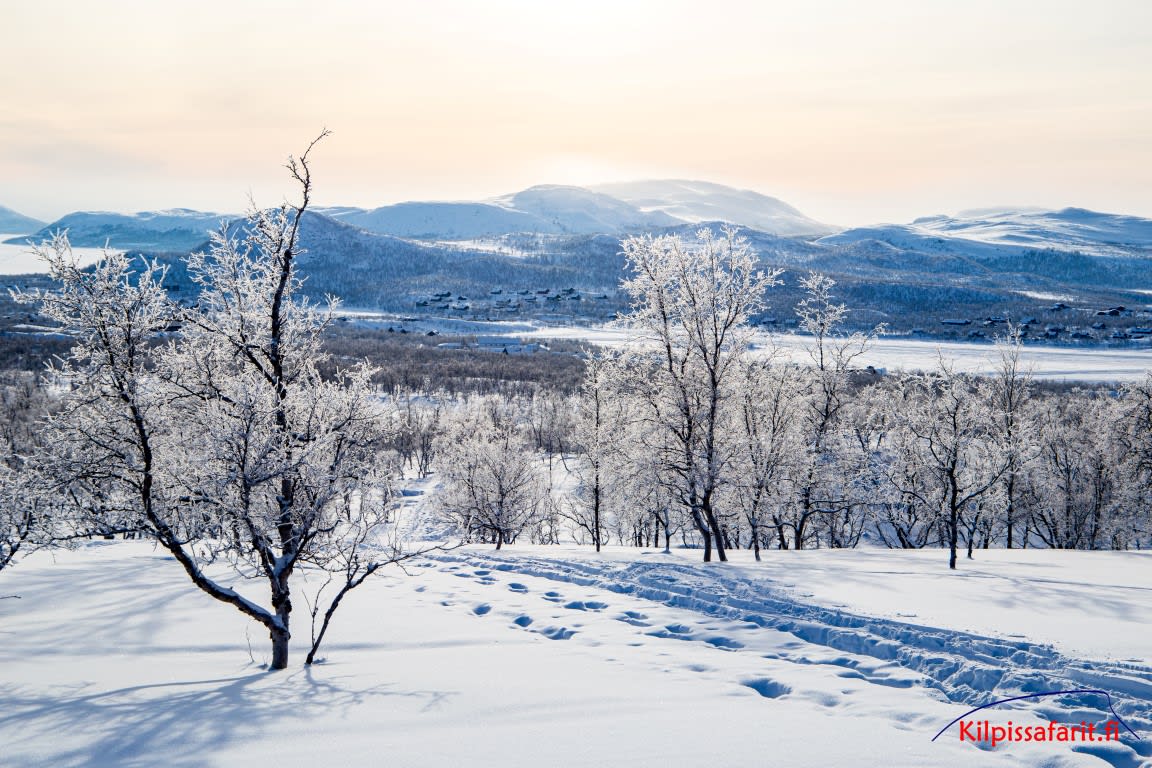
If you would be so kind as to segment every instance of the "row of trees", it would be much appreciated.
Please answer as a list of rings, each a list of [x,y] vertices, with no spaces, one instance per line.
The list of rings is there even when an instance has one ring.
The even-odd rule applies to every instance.
[[[401,397],[402,411],[424,411],[426,418],[403,417],[405,442],[415,439],[427,448],[410,462],[444,483],[436,502],[444,520],[469,540],[505,545],[523,536],[537,544],[569,539],[595,546],[676,544],[707,549],[703,522],[717,552],[731,548],[784,549],[855,546],[864,540],[894,548],[945,547],[953,568],[959,551],[990,547],[1143,548],[1152,545],[1152,454],[1147,436],[1152,425],[1152,388],[1145,384],[1117,390],[1076,389],[1055,391],[1036,386],[1023,372],[1006,377],[967,377],[944,365],[932,373],[878,377],[847,370],[839,380],[810,366],[765,357],[746,361],[723,402],[710,499],[711,522],[690,507],[692,489],[673,448],[679,445],[654,418],[649,390],[636,390],[633,377],[653,377],[651,358],[625,354],[591,360],[585,390],[572,398],[548,392],[532,397],[475,396],[447,404],[434,399]],[[1001,349],[1003,366],[1018,365],[1016,347]]]
[[[808,296],[796,307],[801,326],[811,335],[810,359],[793,361],[768,350],[750,351],[747,317],[757,311],[776,274],[758,272],[746,245],[728,233],[723,238],[706,231],[692,244],[673,237],[631,239],[624,244],[635,275],[625,286],[635,299],[631,321],[648,343],[590,359],[583,389],[568,404],[556,405],[557,396],[458,406],[449,418],[467,426],[444,434],[452,457],[443,464],[445,514],[468,536],[502,545],[526,529],[534,540],[549,540],[532,527],[537,519],[551,532],[556,513],[569,522],[568,531],[598,547],[613,537],[622,544],[670,544],[673,536],[723,560],[731,547],[792,549],[854,546],[866,537],[895,548],[946,546],[953,569],[959,550],[986,547],[1128,548],[1148,546],[1152,503],[1151,388],[1100,390],[1044,391],[1022,367],[1018,336],[998,343],[996,376],[964,376],[943,360],[932,373],[878,377],[856,368],[871,334],[839,335],[847,309],[832,299],[833,281],[817,274],[803,280]],[[543,468],[557,451],[575,482],[566,487]],[[534,424],[550,423],[547,445]],[[541,488],[561,489],[546,497]]]

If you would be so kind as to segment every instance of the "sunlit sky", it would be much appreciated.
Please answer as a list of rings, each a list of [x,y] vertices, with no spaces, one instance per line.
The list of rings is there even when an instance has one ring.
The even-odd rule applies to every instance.
[[[407,199],[482,199],[540,183],[585,184],[643,178],[699,178],[777,195],[818,220],[850,226],[993,205],[1077,206],[1152,216],[1152,3],[1147,0],[1045,1],[995,0],[807,0],[739,2],[501,0],[345,1],[199,0],[195,2],[0,0],[0,204],[46,220],[76,209],[129,211],[180,206],[228,212],[279,201],[292,190],[281,164],[326,126],[334,132],[316,151],[317,202],[371,207]]]

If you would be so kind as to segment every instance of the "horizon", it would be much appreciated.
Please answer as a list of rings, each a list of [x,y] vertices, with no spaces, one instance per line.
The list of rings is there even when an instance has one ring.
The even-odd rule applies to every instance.
[[[75,2],[49,8],[13,3],[0,30],[0,99],[14,107],[0,122],[0,204],[47,222],[78,209],[129,212],[178,208],[243,212],[250,196],[261,206],[278,202],[293,188],[281,166],[326,126],[334,131],[313,156],[318,204],[371,208],[407,201],[485,200],[539,184],[589,185],[646,179],[699,179],[772,196],[829,225],[852,227],[988,207],[1083,208],[1152,218],[1152,46],[1152,5],[1134,0],[1111,0],[1089,8],[1062,2],[923,4],[900,0],[861,3],[827,0],[800,8],[737,2],[590,2],[577,11],[516,0],[495,0],[480,6],[457,0],[412,5],[345,2],[321,11],[300,0],[268,6],[209,0],[188,8],[121,0],[98,6]]]
[[[516,190],[474,199],[423,199],[399,200],[375,206],[313,200],[309,207],[315,211],[346,207],[367,210],[401,204],[472,203],[496,204],[502,198],[533,188],[554,186],[579,188],[612,196],[607,192],[602,192],[595,187],[607,184],[638,184],[652,182],[681,182],[715,184],[726,187],[708,179],[661,179],[648,178],[624,180],[619,182],[600,182],[584,185],[540,183]],[[796,206],[800,213],[819,223],[841,230],[872,226],[897,225],[914,225],[917,220],[939,216],[954,218],[966,218],[974,216],[990,217],[1003,213],[1054,213],[1071,209],[1085,209],[1080,205],[1048,206],[1020,205],[998,205],[990,204],[961,209],[920,214],[903,221],[875,221],[844,225],[823,220]],[[31,216],[49,225],[68,215],[79,213],[120,215],[129,216],[141,214],[185,211],[229,217],[240,217],[246,214],[244,210],[214,210],[177,205],[169,207],[113,210],[109,209],[83,208],[66,211],[50,218]],[[736,187],[729,187],[734,190],[760,194],[791,206],[789,201],[759,190]],[[1140,218],[1152,219],[1139,213],[1086,209],[1096,213],[1133,216]],[[31,215],[0,200],[0,208],[6,208],[18,214]]]

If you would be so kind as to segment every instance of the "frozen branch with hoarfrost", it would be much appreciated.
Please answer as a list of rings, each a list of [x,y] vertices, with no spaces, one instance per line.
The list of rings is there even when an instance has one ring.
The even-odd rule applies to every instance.
[[[219,231],[208,252],[190,257],[188,270],[200,289],[198,304],[189,310],[170,302],[163,287],[164,272],[154,263],[135,263],[123,254],[109,253],[93,270],[78,269],[63,234],[40,249],[61,289],[19,296],[20,300],[42,303],[42,311],[78,340],[59,373],[72,383],[61,409],[50,421],[52,440],[37,462],[71,504],[77,530],[124,530],[151,536],[174,557],[197,587],[267,627],[272,641],[271,669],[287,667],[293,599],[292,576],[301,568],[339,573],[345,582],[326,610],[324,629],[346,593],[385,565],[413,555],[398,542],[379,546],[390,525],[388,503],[396,467],[384,444],[386,420],[365,363],[341,372],[334,381],[320,376],[321,337],[330,313],[299,297],[300,226],[313,192],[309,158],[315,141],[301,157],[290,159],[287,167],[300,188],[300,201],[272,210],[254,210],[241,227]],[[267,605],[223,584],[216,574],[222,561],[264,582]],[[313,661],[323,633],[313,641],[306,663]]]

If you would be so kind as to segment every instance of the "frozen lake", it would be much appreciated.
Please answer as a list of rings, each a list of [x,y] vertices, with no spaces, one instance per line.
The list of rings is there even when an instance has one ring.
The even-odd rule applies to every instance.
[[[22,236],[17,234],[0,234],[0,274],[5,275],[20,274],[43,273],[47,271],[44,263],[31,253],[30,246],[22,244],[4,244],[4,240]],[[97,262],[103,253],[103,249],[95,248],[73,248],[74,252],[82,265],[89,265]]]
[[[1023,359],[1037,379],[1095,382],[1125,382],[1141,380],[1152,370],[1152,347],[1107,348],[1087,348],[1029,345],[1024,348]],[[858,368],[869,365],[890,370],[927,370],[935,367],[941,357],[961,371],[982,374],[993,373],[996,351],[994,345],[897,338],[880,338],[857,361]],[[538,327],[520,335],[541,338],[577,339],[605,345],[637,343],[637,335],[630,331],[616,328]],[[765,334],[757,338],[757,349],[767,350],[773,347],[799,361],[805,361],[812,339],[806,336]]]

